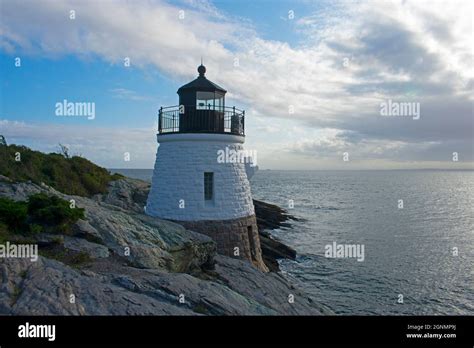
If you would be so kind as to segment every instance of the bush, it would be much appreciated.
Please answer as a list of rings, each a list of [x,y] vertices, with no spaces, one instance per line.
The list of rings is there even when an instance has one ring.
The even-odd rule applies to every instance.
[[[110,181],[116,180],[124,176],[116,174],[112,175],[104,168],[98,166],[86,159],[78,156],[69,157],[56,153],[45,154],[37,151],[34,151],[24,146],[11,145],[7,146],[3,145],[0,148],[0,175],[8,177],[14,181],[25,181],[30,180],[35,183],[39,184],[43,182],[61,192],[67,194],[85,196],[89,197],[95,194],[107,192],[107,187]],[[21,161],[16,161],[15,159],[17,152],[20,156]]]
[[[33,222],[47,227],[51,227],[54,232],[67,232],[70,230],[70,226],[75,223],[79,219],[84,218],[84,209],[78,208],[71,208],[70,203],[56,196],[49,196],[43,193],[39,193],[29,197],[28,202],[28,214]]]
[[[0,221],[2,222],[15,232],[19,232],[21,230],[25,228],[27,219],[27,204],[24,202],[16,202],[10,199],[0,197]]]
[[[6,224],[0,222],[0,244],[4,244],[5,242],[10,240],[10,235],[9,230]]]
[[[28,201],[24,202],[16,202],[7,198],[0,198],[0,226],[5,234],[9,231],[16,233],[39,233],[43,231],[57,233],[66,233],[70,231],[72,225],[79,219],[84,218],[84,209],[78,208],[71,208],[68,202],[56,196],[49,196],[43,193],[39,193],[29,197]]]

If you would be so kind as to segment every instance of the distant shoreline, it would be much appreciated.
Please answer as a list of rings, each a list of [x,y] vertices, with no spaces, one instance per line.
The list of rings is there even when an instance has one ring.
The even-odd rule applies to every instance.
[[[293,169],[261,169],[260,167],[259,171],[269,171],[300,172],[354,172],[361,171],[366,172],[389,171],[464,171],[474,171],[474,168],[471,169],[467,168],[455,168],[451,169],[445,168],[446,169],[438,168],[432,168],[410,169]],[[110,171],[135,170],[148,170],[152,171],[154,168],[106,168]]]

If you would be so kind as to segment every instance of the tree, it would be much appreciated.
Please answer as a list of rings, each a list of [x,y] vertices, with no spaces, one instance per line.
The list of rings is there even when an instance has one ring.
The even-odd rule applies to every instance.
[[[59,142],[60,151],[63,156],[68,159],[70,158],[69,152],[69,148],[65,145],[63,145],[60,143]]]

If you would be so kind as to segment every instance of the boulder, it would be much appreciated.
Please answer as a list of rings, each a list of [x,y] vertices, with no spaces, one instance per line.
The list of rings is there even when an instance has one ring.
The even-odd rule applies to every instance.
[[[317,315],[329,313],[323,306],[317,306],[313,300],[295,288],[279,274],[262,272],[243,261],[221,256],[216,256],[216,270],[199,276],[182,273],[171,273],[156,269],[142,269],[126,266],[109,258],[97,260],[86,269],[78,270],[57,261],[41,257],[35,263],[26,259],[0,259],[0,314],[5,315]],[[287,298],[293,294],[294,302],[290,303]],[[71,302],[72,294],[75,301]]]
[[[106,277],[90,272],[86,275],[57,261],[40,257],[36,263],[23,259],[0,260],[0,314],[5,315],[167,315],[172,314],[177,315],[194,314],[193,312],[179,306],[177,301],[164,301],[147,295],[134,292],[117,285],[111,284]],[[70,300],[72,295],[74,295],[74,304]]]
[[[92,259],[101,258],[106,258],[110,256],[108,248],[102,245],[90,242],[86,240],[81,238],[65,236],[63,244],[64,248],[78,252],[84,252],[88,254]]]
[[[117,206],[129,211],[133,211],[137,213],[144,213],[144,209],[150,188],[150,183],[141,180],[129,178],[122,178],[124,179],[115,180],[110,182],[108,188],[108,192],[104,194],[98,194],[92,197],[96,202],[103,202],[112,205]]]
[[[130,264],[140,268],[155,268],[164,269],[175,272],[189,272],[200,267],[210,267],[216,248],[215,244],[209,237],[187,230],[180,225],[171,222],[150,218],[145,215],[103,202],[84,197],[64,195],[50,187],[37,185],[32,183],[14,183],[0,182],[0,196],[7,197],[14,200],[26,200],[30,195],[40,192],[58,196],[68,201],[74,199],[76,206],[85,209],[86,222],[79,220],[72,231],[76,233],[75,237],[83,237],[91,242],[99,242],[119,256],[124,257]]]

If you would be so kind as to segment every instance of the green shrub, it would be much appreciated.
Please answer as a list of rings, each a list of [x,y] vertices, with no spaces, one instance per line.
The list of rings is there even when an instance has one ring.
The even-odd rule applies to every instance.
[[[19,232],[21,230],[25,228],[27,219],[27,204],[24,202],[16,202],[10,199],[6,198],[0,197],[0,221],[2,222],[15,232]]]
[[[4,244],[5,242],[10,240],[10,233],[8,229],[7,225],[1,222],[0,223],[0,244]]]
[[[0,148],[0,175],[6,176],[15,181],[25,181],[30,180],[35,183],[39,184],[43,182],[61,192],[67,194],[85,196],[89,197],[95,194],[106,192],[109,182],[124,177],[118,174],[112,174],[104,168],[98,166],[86,159],[78,156],[70,157],[56,153],[45,154],[37,151],[34,151],[24,146],[12,145],[2,145]],[[16,161],[16,154],[20,154],[20,161]]]
[[[32,222],[51,228],[53,232],[67,232],[70,230],[70,226],[75,223],[79,219],[84,218],[84,209],[78,208],[71,208],[70,203],[56,196],[49,196],[43,193],[39,193],[29,197],[28,202],[28,214]]]
[[[38,234],[44,231],[44,227],[38,224],[33,223],[29,225],[29,231],[33,234]]]
[[[84,218],[84,209],[78,208],[71,208],[69,202],[56,196],[49,196],[43,193],[39,193],[29,197],[28,201],[24,202],[17,202],[7,198],[0,197],[0,232],[6,239],[7,233],[14,232],[12,233],[34,234],[42,232],[67,233],[70,231],[72,225],[79,219]]]

